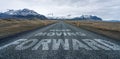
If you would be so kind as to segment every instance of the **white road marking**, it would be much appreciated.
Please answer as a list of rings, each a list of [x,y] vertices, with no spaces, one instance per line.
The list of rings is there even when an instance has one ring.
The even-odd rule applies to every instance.
[[[93,39],[96,41],[112,49],[113,50],[120,50],[120,46],[116,44],[109,41],[104,40],[100,39]]]
[[[72,31],[69,29],[52,29],[49,31]]]
[[[76,33],[68,32],[67,31],[67,35],[70,36],[76,36]]]
[[[15,48],[17,50],[24,50],[29,48],[36,44],[38,41],[38,39],[32,39],[28,40],[22,43]],[[26,46],[26,44],[27,44],[27,45]]]
[[[51,50],[59,50],[61,48],[64,50],[70,50],[70,47],[74,50],[86,49],[87,50],[103,50],[101,49],[106,50],[120,50],[120,46],[112,42],[100,39],[81,39],[81,41],[80,41],[76,39],[71,39],[73,40],[69,39],[41,39],[39,42],[39,39],[21,39],[17,40],[11,43],[5,45],[1,47],[0,48],[1,49],[7,48],[8,47],[12,45],[13,45],[17,46],[15,48],[15,50],[21,50],[30,49],[31,48],[33,50],[38,50],[40,48],[43,50],[50,50],[51,47]]]
[[[55,33],[54,32],[51,32],[47,33],[47,36],[55,36]]]
[[[35,34],[35,36],[44,36],[48,33],[46,32],[42,32]]]
[[[64,50],[69,50],[69,45],[68,38],[67,40],[66,38],[64,42],[63,39],[53,39],[53,43],[52,50],[58,50],[61,44],[61,46],[62,46]]]
[[[61,35],[66,36],[86,36],[86,34],[79,32],[41,32],[36,34],[34,35],[36,36],[63,36]]]
[[[65,32],[63,32],[63,36],[67,36],[67,33]]]
[[[95,50],[100,50],[100,48],[106,50],[111,50],[111,49],[105,46],[104,46],[97,42],[91,39],[83,39],[83,41]]]
[[[57,36],[61,36],[62,34],[62,32],[55,32]]]
[[[82,48],[88,50],[93,50],[91,48],[81,42],[76,39],[72,39],[73,45],[73,50],[78,50]]]
[[[21,43],[22,42],[28,40],[26,39],[21,39],[17,40],[8,44],[5,45],[0,47],[0,50],[12,45],[16,45]]]
[[[49,43],[51,43],[51,39],[42,39],[39,43],[32,48],[32,50],[38,50],[39,47],[42,46],[42,50],[49,50]]]
[[[76,32],[77,35],[82,36],[88,36],[84,33],[80,32]]]

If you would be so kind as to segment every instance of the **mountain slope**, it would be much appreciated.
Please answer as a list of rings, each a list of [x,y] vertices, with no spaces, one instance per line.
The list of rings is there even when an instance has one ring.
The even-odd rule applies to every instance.
[[[101,21],[103,19],[101,18],[96,16],[88,15],[81,15],[83,16],[73,18],[72,20],[97,20]]]
[[[36,12],[32,10],[27,9],[23,9],[21,10],[9,10],[3,13],[0,13],[0,18],[25,18],[30,19],[35,18],[44,19],[48,19],[43,15],[39,14]]]

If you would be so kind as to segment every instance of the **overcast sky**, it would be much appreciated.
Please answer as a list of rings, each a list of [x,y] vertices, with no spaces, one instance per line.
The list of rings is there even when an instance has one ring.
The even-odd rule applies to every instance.
[[[70,14],[72,15],[70,16],[79,16],[83,14],[84,15],[96,15],[106,20],[120,20],[120,0],[0,0],[0,11],[4,11],[8,9],[21,9],[26,8],[34,10],[39,13],[44,15],[48,16],[48,14],[53,13],[53,16],[66,16]]]

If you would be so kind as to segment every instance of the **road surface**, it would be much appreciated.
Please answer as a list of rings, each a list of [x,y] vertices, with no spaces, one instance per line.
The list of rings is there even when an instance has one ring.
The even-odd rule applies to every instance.
[[[24,35],[20,35],[18,36],[5,39],[4,39],[5,41],[0,42],[0,59],[120,59],[120,42],[113,39],[108,38],[91,32],[80,28],[78,28],[69,24],[65,23],[61,21],[60,22],[50,25],[44,28],[40,29],[37,30],[32,32],[26,33]]]

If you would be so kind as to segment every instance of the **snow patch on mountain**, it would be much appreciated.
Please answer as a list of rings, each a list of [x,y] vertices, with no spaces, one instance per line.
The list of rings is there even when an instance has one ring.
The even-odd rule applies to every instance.
[[[23,9],[19,10],[9,10],[3,13],[10,15],[21,15],[25,16],[30,15],[40,15],[38,13],[32,10],[26,9]]]
[[[38,13],[33,10],[30,10],[25,8],[25,9],[16,10],[12,10],[12,9],[2,13],[0,13],[0,18],[30,18],[28,19],[32,18],[30,19],[34,18],[45,19],[47,19],[45,16]]]

